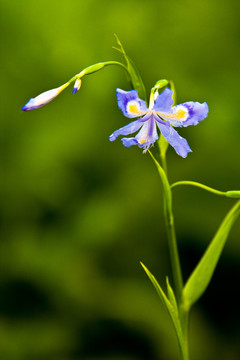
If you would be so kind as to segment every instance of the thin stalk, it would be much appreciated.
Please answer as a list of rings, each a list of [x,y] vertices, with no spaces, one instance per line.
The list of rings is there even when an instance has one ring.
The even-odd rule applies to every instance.
[[[180,356],[181,360],[189,360],[189,346],[188,342],[189,328],[189,311],[187,310],[185,310],[180,307],[180,312],[181,322],[183,337],[183,343],[181,347],[180,348]]]
[[[173,275],[175,287],[177,300],[179,304],[180,303],[182,295],[183,285],[182,276],[179,257],[176,237],[173,214],[170,207],[169,208],[168,203],[165,198],[164,204],[164,208],[165,222],[167,234],[171,263]]]
[[[164,214],[167,234],[171,263],[177,299],[179,304],[182,297],[183,283],[180,263],[177,245],[176,235],[175,231],[174,220],[172,209],[172,194],[170,186],[165,172],[159,163],[155,158],[149,150],[149,152],[157,167],[160,176],[162,181],[164,193]]]
[[[186,185],[194,186],[202,189],[217,195],[222,196],[233,198],[239,198],[240,196],[240,192],[239,190],[227,191],[225,192],[217,190],[203,184],[197,182],[191,181],[180,181],[173,183],[171,186],[171,188],[173,188],[177,186]]]
[[[107,62],[103,62],[92,65],[84,69],[79,73],[72,77],[68,82],[71,83],[78,79],[82,78],[83,76],[90,75],[98,71],[107,66],[112,65],[116,65],[122,67],[128,74],[131,78],[131,75],[128,70],[128,69],[125,65],[120,62],[116,61],[105,61]]]
[[[163,154],[161,153],[160,155],[162,166],[165,172],[165,173],[167,177],[167,165],[166,158],[165,154]]]
[[[164,200],[164,214],[167,234],[170,256],[172,270],[175,288],[176,295],[179,311],[180,320],[182,331],[183,336],[183,340],[179,341],[180,357],[181,360],[189,360],[188,332],[188,327],[189,311],[183,307],[182,301],[183,289],[183,283],[180,262],[178,251],[177,242],[174,223],[174,218],[172,208],[172,193],[166,173],[159,163],[155,158],[149,150],[149,152],[156,165],[163,184]],[[164,156],[164,160],[163,164],[166,166],[166,161]]]

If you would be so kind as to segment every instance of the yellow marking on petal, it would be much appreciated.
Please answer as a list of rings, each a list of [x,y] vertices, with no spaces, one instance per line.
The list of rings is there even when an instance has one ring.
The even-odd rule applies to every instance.
[[[129,112],[137,114],[141,114],[136,104],[130,104],[128,109],[129,111]]]
[[[179,109],[173,113],[168,114],[164,113],[158,112],[157,113],[160,117],[172,119],[178,121],[182,120],[186,117],[187,113],[187,111],[181,108]]]
[[[181,119],[186,115],[186,111],[182,110],[184,109],[179,109],[176,113],[175,115],[177,119]]]
[[[127,107],[127,112],[132,115],[139,116],[145,115],[146,111],[141,111],[141,108],[139,103],[135,100],[132,100],[128,102]]]
[[[145,143],[147,141],[144,139],[140,140],[139,141],[139,142],[141,145]]]

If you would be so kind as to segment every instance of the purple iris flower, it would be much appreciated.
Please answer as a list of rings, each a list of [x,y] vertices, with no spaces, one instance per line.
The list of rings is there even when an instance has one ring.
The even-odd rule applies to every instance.
[[[118,106],[126,117],[131,118],[139,117],[139,119],[113,132],[108,139],[113,142],[120,135],[128,135],[137,132],[140,128],[140,131],[133,137],[126,137],[122,138],[123,145],[129,147],[132,145],[137,145],[146,152],[149,148],[158,138],[157,127],[158,127],[163,136],[175,150],[177,154],[185,158],[188,153],[192,151],[187,142],[173,127],[185,127],[191,125],[197,125],[198,122],[206,118],[208,114],[208,106],[206,102],[202,103],[190,101],[185,103],[174,106],[172,106],[174,102],[172,96],[174,92],[167,88],[160,94],[156,93],[155,99],[150,99],[150,104],[148,109],[145,102],[140,99],[136,90],[128,91],[117,89],[117,98]]]

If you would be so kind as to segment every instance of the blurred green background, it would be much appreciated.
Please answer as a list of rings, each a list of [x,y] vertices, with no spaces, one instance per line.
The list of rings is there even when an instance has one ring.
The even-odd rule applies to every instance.
[[[30,97],[60,85],[87,66],[100,61],[119,60],[119,54],[110,47],[116,43],[113,34],[117,33],[128,53],[138,67],[148,92],[152,85],[161,78],[174,79],[179,101],[207,101],[210,109],[209,117],[196,127],[180,128],[179,133],[187,139],[193,151],[185,160],[178,156],[171,147],[168,152],[169,181],[195,180],[221,190],[240,189],[239,144],[240,129],[239,112],[239,29],[239,2],[234,0],[194,1],[190,0],[154,1],[133,0],[111,1],[43,0],[39,2],[27,0],[1,0],[1,111],[0,136],[0,359],[5,360],[160,360],[177,360],[177,344],[171,323],[152,286],[140,266],[139,261],[144,262],[162,284],[170,273],[167,244],[162,215],[162,191],[157,172],[149,156],[136,147],[124,148],[119,140],[110,144],[107,136],[128,122],[117,107],[115,88],[130,89],[123,70],[116,67],[110,67],[84,79],[81,90],[73,97],[69,88],[46,107],[27,113],[20,110]],[[192,360],[238,360],[240,351],[239,336],[240,220],[235,224],[209,289],[192,311],[190,334]],[[216,197],[199,189],[185,187],[174,189],[174,210],[184,279],[188,277],[234,200]]]

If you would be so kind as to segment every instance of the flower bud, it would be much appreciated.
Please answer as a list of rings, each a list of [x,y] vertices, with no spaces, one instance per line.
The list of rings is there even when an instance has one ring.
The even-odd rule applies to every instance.
[[[53,89],[47,91],[42,93],[36,97],[35,98],[31,98],[22,108],[23,111],[28,111],[36,109],[50,102],[51,101],[65,89],[69,84],[69,82],[57,88]]]
[[[80,89],[82,81],[80,80],[82,79],[77,78],[79,79],[75,79],[77,80],[75,81],[73,89],[72,94],[74,94]]]

